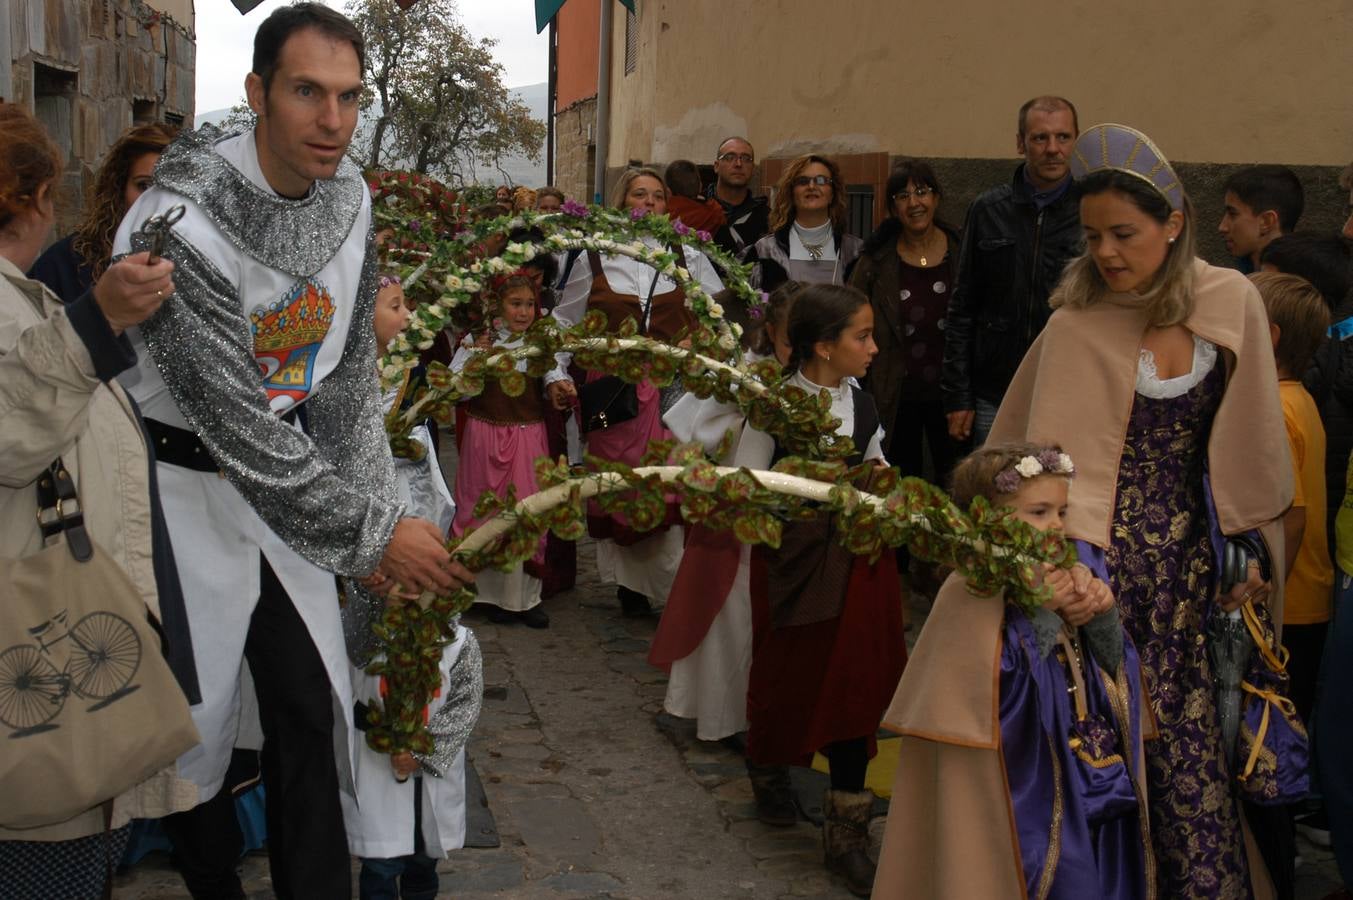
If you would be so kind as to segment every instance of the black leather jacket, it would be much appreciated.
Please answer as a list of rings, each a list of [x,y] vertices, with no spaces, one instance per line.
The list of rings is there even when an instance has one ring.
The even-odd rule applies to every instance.
[[[1058,200],[1038,210],[1021,164],[1010,183],[985,191],[970,206],[966,219],[955,289],[948,310],[941,386],[945,412],[974,409],[976,398],[998,405],[1026,352],[1049,318],[1048,298],[1067,262],[1080,253],[1082,241],[1079,213],[1079,192],[1074,182]]]

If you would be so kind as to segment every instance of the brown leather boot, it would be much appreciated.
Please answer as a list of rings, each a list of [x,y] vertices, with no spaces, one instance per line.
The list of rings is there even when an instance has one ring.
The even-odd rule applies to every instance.
[[[748,761],[747,766],[748,774],[754,793],[758,820],[765,825],[780,827],[792,826],[798,821],[798,814],[792,792],[788,769],[783,766],[757,766]]]
[[[844,878],[848,889],[856,896],[868,897],[872,890],[876,866],[867,856],[869,819],[874,797],[868,790],[859,792],[828,790],[825,795],[823,832],[826,869]]]

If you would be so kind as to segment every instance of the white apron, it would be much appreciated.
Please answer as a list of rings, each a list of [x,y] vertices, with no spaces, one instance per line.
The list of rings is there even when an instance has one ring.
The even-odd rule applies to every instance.
[[[335,739],[340,785],[351,790],[352,699],[334,576],[300,556],[283,542],[224,477],[161,463],[157,467],[162,505],[180,575],[197,664],[203,702],[191,709],[203,742],[179,759],[180,774],[198,784],[201,801],[212,798],[222,786],[240,725],[240,675],[246,633],[259,595],[260,554],[264,555],[303,619],[326,668],[334,696]],[[153,187],[137,201],[117,232],[114,255],[129,252],[132,227],[181,203],[187,212],[173,228],[236,286],[246,313],[282,303],[297,290],[298,278],[263,265],[240,251],[195,202],[180,195]],[[342,358],[359,286],[370,216],[366,201],[341,249],[307,284],[321,287],[332,303],[332,319],[305,372],[270,371],[262,373],[273,410],[284,414],[315,389]],[[189,429],[137,328],[126,331],[138,355],[138,365],[119,378],[145,416],[182,429]],[[218,152],[254,183],[267,189],[250,132],[217,145]]]
[[[353,731],[355,797],[341,796],[351,853],[363,858],[390,859],[414,853],[414,791],[422,788],[422,828],[425,851],[431,857],[445,857],[449,851],[463,847],[466,833],[465,750],[460,750],[446,775],[437,778],[424,770],[421,776],[401,783],[395,779],[388,754],[376,752],[366,745],[364,733]],[[354,697],[365,702],[379,699],[380,676],[367,675],[361,668],[350,668]],[[440,665],[442,684],[446,686],[466,640],[467,630],[459,625],[455,640],[444,649]],[[429,703],[428,716],[434,716],[449,693],[444,689]]]

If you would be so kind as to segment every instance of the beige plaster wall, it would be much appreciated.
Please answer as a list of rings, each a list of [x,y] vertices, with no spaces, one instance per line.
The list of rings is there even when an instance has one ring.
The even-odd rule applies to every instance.
[[[720,136],[747,133],[761,157],[788,156],[811,148],[832,153],[874,152],[950,158],[1014,157],[1015,112],[1024,100],[1039,93],[1062,93],[1078,104],[1083,125],[1111,119],[1144,129],[1176,161],[1215,163],[1275,162],[1293,165],[1343,165],[1353,156],[1353,91],[1348,90],[1347,59],[1353,48],[1353,19],[1344,0],[1188,0],[1139,0],[1128,8],[1081,0],[1007,2],[999,0],[849,0],[832,4],[797,0],[648,0],[640,5],[637,71],[624,74],[624,9],[617,6],[612,47],[613,116],[608,161],[613,168],[631,159],[666,161],[683,156],[708,162]]]

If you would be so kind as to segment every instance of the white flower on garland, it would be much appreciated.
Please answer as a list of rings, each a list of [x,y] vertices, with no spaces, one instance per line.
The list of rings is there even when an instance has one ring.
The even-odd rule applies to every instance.
[[[463,288],[463,282],[461,278],[453,274],[447,277],[445,281],[446,288],[451,291],[457,291]]]
[[[1044,470],[1042,465],[1037,458],[1030,456],[1025,456],[1015,466],[1016,471],[1024,478],[1032,478],[1042,474]]]
[[[1057,470],[1059,473],[1070,474],[1074,473],[1074,465],[1070,456],[1065,453],[1059,453]]]

